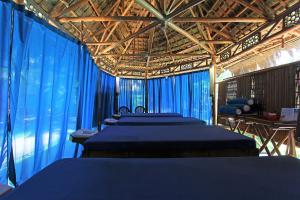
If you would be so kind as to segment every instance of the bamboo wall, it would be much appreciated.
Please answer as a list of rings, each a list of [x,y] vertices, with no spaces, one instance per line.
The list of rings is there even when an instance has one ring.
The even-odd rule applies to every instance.
[[[277,67],[271,68],[264,70],[254,72],[232,78],[219,83],[219,105],[226,105],[226,99],[236,98],[237,97],[254,98],[261,104],[264,111],[280,113],[282,107],[299,107],[299,95],[297,92],[300,84],[298,84],[299,80],[299,76],[300,62],[297,62]]]

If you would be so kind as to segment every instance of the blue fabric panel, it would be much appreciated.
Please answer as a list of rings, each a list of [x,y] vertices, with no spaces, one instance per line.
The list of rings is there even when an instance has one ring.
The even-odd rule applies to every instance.
[[[79,74],[80,78],[80,99],[78,119],[79,121],[77,125],[77,129],[91,129],[93,126],[92,122],[93,122],[94,107],[95,103],[95,99],[97,91],[97,84],[99,75],[99,71],[97,66],[92,59],[87,49],[83,47],[81,47],[81,51],[80,52],[81,54],[79,58],[83,58],[80,61],[80,66],[79,70],[80,70]]]
[[[186,150],[195,151],[212,151],[222,149],[222,150],[231,149],[256,149],[256,144],[253,139],[218,127],[212,126],[190,125],[183,125],[179,126],[111,126],[106,128],[98,134],[89,139],[85,143],[85,150],[91,150],[114,151],[118,150],[123,151],[140,151],[147,150],[156,152],[167,151],[182,151]]]
[[[179,117],[123,117],[118,120],[117,125],[124,126],[129,125],[133,126],[148,125],[175,125],[194,124],[200,124],[205,125],[205,121],[200,120],[195,118],[185,117],[187,118]]]
[[[121,117],[182,117],[182,115],[177,113],[130,113],[126,114],[122,114]]]
[[[41,169],[52,162],[65,156],[70,157],[73,152],[73,148],[65,148],[66,143],[68,143],[68,133],[76,130],[76,126],[79,96],[80,92],[79,69],[79,58],[81,51],[79,46],[75,43],[67,39],[48,29],[42,24],[36,21],[30,14],[20,10],[14,10],[14,27],[12,61],[12,85],[11,112],[15,159],[18,182],[22,182]],[[74,146],[70,144],[68,147]]]
[[[100,86],[101,84],[100,94],[98,94],[100,99],[100,104],[99,106],[101,118],[101,122],[103,122],[105,118],[111,118],[114,113],[114,95],[116,84],[116,78],[104,72],[101,72],[100,82],[101,81]]]
[[[11,113],[14,153],[17,176],[17,181],[21,183],[34,174],[49,164],[58,159],[73,156],[74,150],[74,144],[69,141],[69,134],[77,129],[77,127],[91,128],[92,123],[94,100],[98,78],[98,69],[91,58],[86,48],[81,46],[73,40],[55,31],[31,13],[24,11],[22,7],[16,6],[14,12],[14,23],[12,52]]]
[[[207,124],[211,124],[211,103],[209,89],[210,89],[209,76],[209,71],[203,71],[175,76],[173,76],[166,78],[152,79],[148,80],[148,88],[149,92],[148,99],[148,111],[153,113],[162,112],[173,112],[180,113],[186,117],[194,117],[206,121]]]
[[[256,199],[273,200],[300,200],[300,192],[298,188],[300,184],[300,161],[294,158],[286,157],[242,157],[238,158],[201,158],[167,159],[70,159],[58,161],[47,168],[19,187],[1,199],[6,200],[22,200],[26,199],[35,200],[63,200],[67,199],[106,200],[164,200],[168,199],[177,200],[187,199],[192,200],[208,199],[213,200],[227,199],[234,200],[252,200]],[[250,190],[247,186],[251,186]]]
[[[10,33],[11,21],[12,3],[5,1],[0,1],[0,183],[6,184],[7,182],[7,142],[6,144],[7,138],[7,126],[8,94],[8,74],[10,63],[10,48],[11,38]]]
[[[122,106],[126,106],[132,111],[130,112],[134,112],[134,111],[137,106],[141,106],[145,107],[145,80],[127,79],[123,79],[121,78],[119,82],[120,93],[119,96],[119,100],[118,104],[120,108]]]

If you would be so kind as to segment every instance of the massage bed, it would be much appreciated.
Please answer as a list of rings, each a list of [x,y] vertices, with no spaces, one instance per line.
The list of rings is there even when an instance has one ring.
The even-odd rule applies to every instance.
[[[182,117],[182,115],[177,113],[129,113],[125,114],[121,114],[121,117]]]
[[[176,158],[166,159],[116,159],[104,158],[82,159],[67,159],[58,161],[52,164],[12,191],[6,194],[1,200],[120,200],[214,200],[292,200],[300,200],[300,192],[299,188],[300,182],[300,161],[294,158],[286,157],[237,157],[235,158]]]
[[[157,125],[155,126],[162,125],[173,125],[196,124],[200,124],[204,125],[207,124],[203,121],[195,118],[189,117],[121,117],[116,123],[116,125],[123,126],[136,126],[153,125]]]
[[[258,150],[256,147],[256,142],[251,138],[214,126],[192,125],[181,125],[179,126],[111,126],[104,129],[99,133],[85,141],[83,155],[85,157],[182,157],[217,156],[258,156]]]

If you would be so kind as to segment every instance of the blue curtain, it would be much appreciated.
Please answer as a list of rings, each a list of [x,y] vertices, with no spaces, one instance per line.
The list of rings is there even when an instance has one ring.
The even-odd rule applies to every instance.
[[[187,117],[195,117],[201,119],[205,121],[209,124],[211,124],[211,105],[210,94],[209,92],[210,88],[209,71],[207,70],[193,73],[174,76],[166,78],[152,79],[148,80],[148,112],[162,113],[169,112],[173,112],[180,113]]]
[[[73,156],[74,150],[74,145],[69,142],[69,134],[79,128],[91,128],[94,108],[94,98],[96,93],[98,77],[98,70],[85,47],[82,47],[79,43],[62,33],[51,27],[45,22],[36,17],[31,13],[23,10],[23,7],[17,6],[13,4],[13,38],[11,48],[11,71],[10,75],[11,79],[10,89],[11,121],[13,149],[17,182],[21,183],[46,166],[58,159]],[[7,24],[6,31],[12,29]]]
[[[99,71],[97,66],[93,61],[90,56],[87,49],[82,47],[81,56],[80,55],[81,61],[80,66],[80,84],[81,82],[80,89],[80,98],[79,109],[77,125],[77,129],[89,129],[93,128],[93,118],[95,102],[95,98],[97,93],[97,87],[98,83]]]
[[[133,113],[137,106],[141,106],[145,107],[145,80],[129,79],[120,79],[119,84],[120,91],[119,96],[119,101],[118,103],[119,107],[123,106],[127,106]]]
[[[98,109],[100,109],[98,114],[100,114],[100,119],[98,118],[101,122],[103,122],[105,118],[111,118],[114,112],[114,98],[116,83],[116,77],[110,75],[102,71],[100,73],[100,88],[98,92],[98,100],[99,104],[98,105]]]
[[[9,29],[11,26],[11,11],[12,3],[4,1],[0,1],[0,182],[7,185],[7,123],[8,89],[8,72],[10,64],[10,48],[11,38]]]

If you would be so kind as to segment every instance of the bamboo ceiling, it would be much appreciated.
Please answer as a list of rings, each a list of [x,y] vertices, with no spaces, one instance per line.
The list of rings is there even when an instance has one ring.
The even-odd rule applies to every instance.
[[[27,6],[32,10],[38,11],[53,24],[77,38],[86,44],[99,67],[115,75],[128,76],[157,76],[201,69],[211,65],[214,56],[218,65],[223,67],[255,53],[259,53],[265,49],[278,45],[300,36],[299,25],[299,14],[292,27],[285,25],[284,17],[299,7],[299,0],[155,0],[27,0]],[[256,39],[255,33],[259,33]]]

